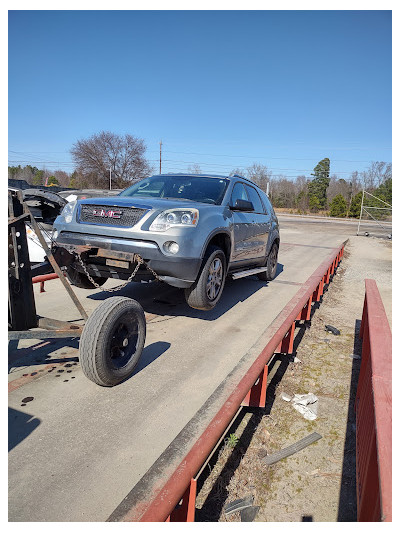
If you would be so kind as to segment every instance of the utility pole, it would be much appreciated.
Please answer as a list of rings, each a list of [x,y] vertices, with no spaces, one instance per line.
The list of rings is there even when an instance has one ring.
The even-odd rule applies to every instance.
[[[160,175],[162,172],[162,140],[160,140],[160,154],[159,169]]]
[[[357,231],[357,235],[358,237],[359,233],[361,221],[363,209],[364,199],[365,193],[365,189],[363,189],[362,201],[361,204],[360,215],[358,225]]]
[[[111,177],[112,169],[110,166],[109,173],[109,187],[111,191],[112,189],[112,184]]]

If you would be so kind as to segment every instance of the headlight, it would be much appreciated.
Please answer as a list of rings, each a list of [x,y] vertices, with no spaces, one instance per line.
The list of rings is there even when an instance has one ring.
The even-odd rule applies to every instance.
[[[72,222],[73,212],[77,202],[75,201],[73,201],[66,204],[61,213],[61,216],[64,217],[65,221],[68,223]]]
[[[199,213],[197,209],[191,208],[189,209],[180,208],[174,209],[167,210],[158,215],[155,219],[150,226],[149,231],[164,231],[168,230],[172,226],[177,227],[175,226],[181,227],[185,226],[189,227],[193,227],[197,226],[199,218]]]

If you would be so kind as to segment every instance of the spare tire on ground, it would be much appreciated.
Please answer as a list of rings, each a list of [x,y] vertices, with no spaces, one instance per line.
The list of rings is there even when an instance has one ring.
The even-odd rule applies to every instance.
[[[80,364],[85,375],[92,381],[101,386],[110,387],[122,382],[132,375],[142,353],[146,334],[146,322],[143,308],[137,301],[126,297],[117,296],[109,298],[100,304],[89,317],[84,327],[80,341]]]

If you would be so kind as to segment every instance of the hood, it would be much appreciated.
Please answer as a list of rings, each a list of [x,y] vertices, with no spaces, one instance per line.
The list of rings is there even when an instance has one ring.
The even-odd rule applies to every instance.
[[[186,208],[195,206],[196,208],[203,207],[205,208],[210,207],[220,207],[213,204],[208,204],[191,200],[185,200],[165,198],[159,198],[145,197],[141,198],[135,197],[126,197],[116,196],[118,197],[97,198],[83,199],[78,201],[78,205],[103,205],[112,207],[116,206],[121,207],[135,207],[148,210],[155,209],[159,209],[182,208]]]

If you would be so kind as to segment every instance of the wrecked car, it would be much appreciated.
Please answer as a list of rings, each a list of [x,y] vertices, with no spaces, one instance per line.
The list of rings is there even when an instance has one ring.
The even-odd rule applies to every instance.
[[[39,225],[43,236],[48,246],[51,247],[51,235],[53,228],[53,223],[64,207],[68,202],[55,192],[33,188],[22,190],[23,199],[29,208],[33,216]],[[26,227],[29,257],[31,264],[44,262],[46,258],[45,252],[35,232],[27,222]]]

